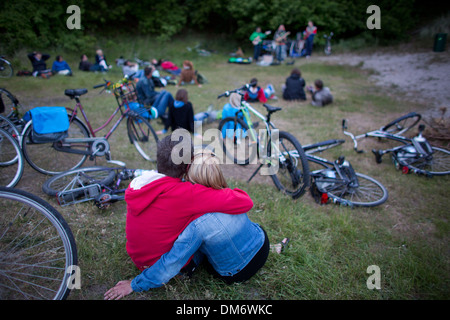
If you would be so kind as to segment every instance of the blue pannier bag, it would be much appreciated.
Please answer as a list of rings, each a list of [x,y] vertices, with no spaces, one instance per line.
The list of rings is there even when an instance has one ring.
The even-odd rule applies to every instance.
[[[143,117],[147,119],[156,119],[158,116],[158,112],[156,108],[152,107],[150,109],[145,107],[141,104],[137,102],[129,102],[128,105],[131,110]]]
[[[33,120],[32,141],[34,143],[47,143],[59,141],[67,137],[68,137],[69,122],[69,118],[65,107],[36,107],[27,112],[24,116],[25,121]]]

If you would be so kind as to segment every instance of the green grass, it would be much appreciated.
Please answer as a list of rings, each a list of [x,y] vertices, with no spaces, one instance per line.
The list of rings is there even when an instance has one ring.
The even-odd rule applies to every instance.
[[[404,175],[397,171],[388,158],[377,166],[370,152],[363,154],[354,154],[351,141],[322,155],[330,160],[342,154],[351,161],[356,170],[374,177],[385,185],[389,192],[389,200],[379,207],[367,209],[316,204],[309,193],[295,201],[279,193],[269,178],[260,183],[256,181],[247,184],[244,177],[252,171],[228,177],[232,186],[242,188],[250,194],[255,204],[249,214],[250,218],[264,227],[272,244],[286,237],[292,239],[283,254],[270,253],[266,266],[246,283],[228,286],[212,278],[201,267],[191,280],[173,279],[166,285],[150,292],[130,295],[127,299],[276,299],[285,300],[308,299],[449,299],[449,291],[448,202],[449,177],[435,177],[431,179],[413,175]],[[422,111],[427,107],[411,101],[401,101],[390,97],[390,93],[375,87],[367,79],[371,72],[355,67],[331,65],[313,60],[296,60],[295,67],[299,67],[308,85],[319,77],[334,92],[335,102],[325,108],[313,108],[308,102],[286,102],[281,99],[281,86],[293,67],[285,65],[267,67],[227,64],[228,54],[238,47],[220,37],[213,39],[190,34],[168,43],[160,43],[149,37],[121,37],[101,40],[99,44],[106,54],[111,64],[120,56],[132,59],[135,54],[143,59],[166,58],[180,65],[184,59],[193,60],[195,66],[210,81],[201,88],[189,85],[188,90],[195,112],[205,111],[211,103],[218,110],[226,103],[226,99],[217,100],[217,95],[227,90],[237,88],[256,76],[262,86],[273,83],[280,99],[269,103],[284,109],[274,115],[273,122],[279,127],[294,134],[303,145],[333,138],[344,138],[340,126],[342,118],[348,118],[350,131],[360,133],[377,128],[400,115],[412,111]],[[90,203],[61,208],[41,191],[41,184],[47,178],[26,166],[24,176],[18,187],[39,195],[56,207],[69,222],[76,239],[82,276],[81,290],[73,290],[69,299],[103,299],[103,293],[118,281],[136,276],[138,272],[125,251],[125,228],[126,206],[124,202],[114,204],[108,210],[99,210]],[[77,70],[78,54],[50,51],[53,57],[62,53],[74,70],[74,77],[57,76],[47,80],[28,77],[14,77],[10,79],[0,79],[0,87],[5,87],[17,95],[25,109],[37,106],[56,105],[72,106],[73,102],[62,93],[68,88],[88,88],[89,93],[81,98],[94,127],[98,127],[115,109],[116,103],[112,95],[105,93],[99,94],[92,86],[102,82],[104,78],[115,81],[120,80],[121,74],[117,67],[106,74],[83,73]],[[128,142],[124,125],[110,139],[113,158],[127,163],[128,167],[151,168]],[[369,265],[379,265],[381,272],[381,290],[369,290],[366,285]],[[209,48],[218,52],[209,57],[201,57],[185,49],[199,43],[208,43]],[[366,150],[385,147],[387,142],[368,139],[360,144]],[[14,59],[19,69],[28,67],[24,48]],[[165,88],[174,94],[177,88],[170,86]],[[229,172],[240,172],[241,168],[230,168]],[[104,164],[104,159],[98,159],[96,164]],[[261,104],[253,104],[258,109],[263,110]]]

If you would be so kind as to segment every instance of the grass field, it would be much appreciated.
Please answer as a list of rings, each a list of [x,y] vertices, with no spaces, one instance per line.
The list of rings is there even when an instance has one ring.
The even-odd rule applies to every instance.
[[[389,200],[379,207],[368,209],[316,204],[309,193],[294,201],[278,192],[269,177],[261,177],[249,183],[245,182],[253,170],[228,165],[224,168],[231,185],[246,190],[254,201],[254,207],[249,213],[250,218],[264,227],[272,244],[288,237],[292,240],[281,254],[271,253],[265,267],[246,283],[228,286],[210,276],[201,267],[191,280],[173,279],[166,285],[146,293],[129,295],[128,299],[277,299],[287,300],[310,299],[449,299],[449,250],[448,193],[450,181],[448,176],[431,178],[400,174],[387,157],[378,165],[369,150],[385,148],[388,142],[367,139],[360,144],[368,153],[356,155],[349,140],[342,146],[323,153],[323,157],[333,159],[342,154],[352,163],[356,171],[372,176],[384,184],[389,192]],[[425,110],[427,106],[391,97],[392,93],[376,87],[368,81],[369,71],[360,68],[325,64],[314,59],[296,61],[294,67],[299,67],[308,85],[319,77],[334,92],[335,102],[324,108],[313,107],[308,102],[286,102],[281,99],[281,88],[293,65],[266,66],[227,64],[229,54],[237,48],[220,37],[212,39],[189,36],[162,44],[149,37],[106,39],[99,43],[111,65],[118,56],[133,58],[135,54],[141,59],[166,58],[181,66],[183,59],[192,60],[196,68],[207,77],[208,83],[199,88],[195,86],[187,87],[195,113],[205,111],[210,104],[219,110],[227,100],[217,100],[217,96],[224,91],[236,88],[256,77],[261,85],[274,84],[279,99],[269,103],[284,109],[274,115],[273,121],[280,129],[293,133],[302,144],[344,137],[340,125],[343,118],[349,119],[349,131],[360,133],[375,129],[407,112]],[[134,277],[139,273],[125,251],[125,228],[126,202],[116,203],[106,210],[98,210],[91,202],[62,208],[52,199],[42,193],[41,186],[46,178],[27,165],[22,179],[17,187],[41,196],[57,208],[69,223],[76,239],[82,276],[81,289],[72,291],[68,299],[103,299],[103,293],[118,281]],[[107,73],[83,73],[77,70],[79,54],[63,53],[51,49],[52,58],[62,53],[74,70],[74,77],[56,76],[46,80],[29,77],[0,78],[0,87],[5,87],[17,96],[25,110],[37,106],[70,106],[74,103],[63,94],[65,89],[86,88],[90,91],[81,100],[94,127],[100,126],[116,107],[114,96],[105,92],[101,94],[92,87],[106,79],[118,81],[122,72],[116,67]],[[122,124],[110,140],[113,158],[127,163],[129,168],[150,168],[129,142]],[[366,283],[370,275],[366,269],[373,264],[380,267],[381,289],[369,290]],[[218,52],[204,58],[185,48],[195,46],[199,41]],[[22,69],[29,68],[25,49],[14,56],[15,65]],[[165,89],[175,94],[176,86],[169,86]],[[98,159],[96,164],[105,164],[104,159]],[[253,104],[257,109],[262,110],[261,104]],[[89,58],[93,60],[94,47]]]

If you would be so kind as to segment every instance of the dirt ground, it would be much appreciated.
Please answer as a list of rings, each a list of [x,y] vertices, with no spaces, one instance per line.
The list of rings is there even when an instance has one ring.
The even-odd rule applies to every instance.
[[[391,94],[397,92],[401,94],[404,98],[427,105],[428,113],[422,115],[425,117],[440,117],[443,112],[446,119],[450,119],[450,51],[439,52],[435,52],[430,49],[412,50],[411,46],[382,49],[372,53],[350,54],[334,54],[329,56],[311,57],[311,62],[315,60],[323,61],[332,64],[342,64],[361,67],[359,68],[373,70],[373,74],[368,79],[376,85],[387,89],[386,91]]]

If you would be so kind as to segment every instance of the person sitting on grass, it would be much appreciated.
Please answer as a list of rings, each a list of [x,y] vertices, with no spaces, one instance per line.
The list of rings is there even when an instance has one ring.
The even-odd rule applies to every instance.
[[[66,61],[64,61],[63,57],[59,55],[58,55],[53,63],[52,68],[52,73],[54,74],[58,74],[63,75],[72,76],[72,71],[70,67]]]
[[[295,68],[291,71],[290,76],[286,80],[285,84],[283,87],[283,99],[288,101],[293,100],[306,100],[306,95],[304,90],[305,84],[305,80],[301,77],[301,73],[299,69]]]
[[[308,90],[312,95],[312,100],[311,104],[314,106],[322,106],[322,107],[333,102],[333,96],[330,91],[329,87],[324,87],[323,81],[319,79],[317,79],[314,83],[315,88],[314,89],[310,86],[308,86]]]
[[[191,222],[186,227],[177,238],[171,249],[160,257],[154,264],[143,270],[143,272],[133,279],[118,282],[115,286],[106,292],[104,296],[105,300],[118,300],[133,292],[140,292],[161,286],[180,273],[190,276],[202,261],[207,271],[217,278],[222,280],[227,284],[246,281],[254,275],[265,265],[270,249],[270,244],[266,233],[263,228],[249,219],[246,213],[233,215],[216,212],[212,212],[200,216]],[[220,161],[210,151],[202,151],[195,155],[187,173],[185,184],[206,188],[217,191],[229,190],[220,167]],[[188,202],[192,202],[192,198]]]
[[[175,99],[173,103],[169,104],[168,113],[168,118],[164,129],[155,133],[159,134],[163,134],[167,133],[169,127],[174,131],[179,128],[185,129],[191,133],[194,133],[194,114],[193,107],[190,101],[188,101],[188,92],[184,89],[179,89],[176,94]]]
[[[91,71],[92,64],[93,63],[89,62],[88,58],[84,53],[82,56],[81,54],[79,66],[79,70],[84,71]]]
[[[179,84],[181,85],[188,84],[195,84],[199,86],[197,87],[201,87],[202,85],[198,83],[195,70],[192,62],[186,59],[183,63],[183,67],[180,74]]]
[[[99,48],[96,52],[95,61],[95,65],[94,63],[91,67],[91,71],[96,71],[105,72],[112,68],[112,66],[107,64],[107,61],[105,56],[102,50],[100,49]]]
[[[158,116],[162,118],[162,119],[166,126],[167,116],[166,112],[168,105],[172,104],[174,100],[172,95],[170,92],[163,90],[160,93],[154,90],[155,86],[152,80],[153,67],[145,67],[143,76],[139,80],[136,86],[136,90],[138,101],[146,106],[152,106],[156,108],[158,112]]]
[[[264,103],[267,102],[267,98],[265,94],[263,89],[259,86],[258,85],[258,81],[255,77],[250,80],[250,87],[246,90],[245,91],[244,96],[244,100],[250,102],[260,102]]]
[[[28,57],[32,65],[33,69],[32,74],[35,78],[39,76],[43,78],[47,78],[51,76],[52,74],[51,70],[47,68],[46,62],[45,61],[49,59],[51,55],[45,54],[40,53],[42,52],[35,51],[33,52],[28,54]]]

